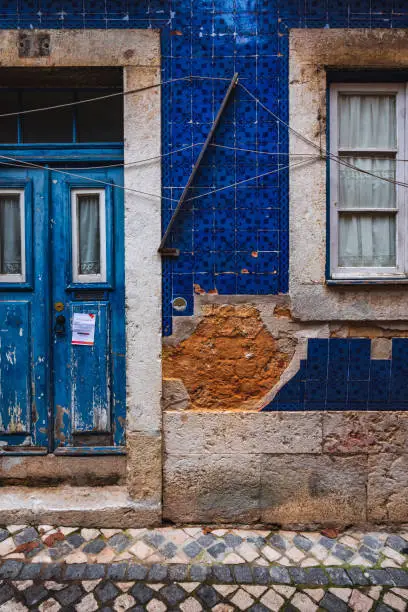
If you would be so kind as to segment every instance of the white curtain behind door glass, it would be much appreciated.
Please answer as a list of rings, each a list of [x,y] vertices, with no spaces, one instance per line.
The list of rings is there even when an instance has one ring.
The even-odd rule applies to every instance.
[[[78,196],[78,207],[77,211],[78,217],[78,248],[79,252],[78,271],[79,275],[100,274],[100,231],[99,208],[99,194],[86,194]]]
[[[21,248],[21,228],[20,205],[20,200],[19,195],[0,195],[0,274],[22,274]]]
[[[339,265],[343,267],[391,267],[396,265],[396,214],[376,213],[361,214],[339,213]],[[381,150],[392,148],[396,146],[395,96],[383,95],[339,95],[340,147],[347,148],[372,149],[376,147],[381,155]],[[343,166],[339,166],[339,208],[396,208],[396,190],[394,184]],[[395,159],[388,157],[367,157],[362,152],[361,156],[344,157],[345,161],[357,167],[381,177],[395,179]]]
[[[339,147],[363,149],[368,148],[391,149],[396,147],[396,95],[352,95],[340,94],[339,99]]]

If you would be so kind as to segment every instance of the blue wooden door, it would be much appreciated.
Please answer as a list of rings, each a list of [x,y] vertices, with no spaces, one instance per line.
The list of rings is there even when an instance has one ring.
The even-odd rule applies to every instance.
[[[85,180],[73,172],[68,176],[55,172],[51,172],[51,210],[53,275],[52,280],[53,425],[53,445],[57,454],[76,454],[122,452],[124,444],[125,404],[125,321],[124,298],[124,221],[123,190],[115,186],[123,184],[123,173],[120,168],[78,171],[78,175],[86,175],[90,180]]]
[[[0,178],[0,453],[28,454],[53,452],[77,454],[123,452],[125,415],[125,354],[123,190],[114,186],[123,184],[123,174],[120,168],[70,171],[68,175],[47,169],[16,169],[1,169]],[[94,336],[91,342],[73,343],[73,324],[78,314],[83,315],[94,323]],[[86,174],[89,180],[80,179],[76,174]]]
[[[49,409],[51,374],[50,370],[49,281],[50,248],[49,243],[49,179],[46,172],[20,169],[2,169],[0,176],[0,451],[20,454],[45,453],[49,450]]]

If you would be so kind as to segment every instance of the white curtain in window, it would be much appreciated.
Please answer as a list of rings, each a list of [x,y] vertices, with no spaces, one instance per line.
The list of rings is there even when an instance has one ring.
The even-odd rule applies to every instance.
[[[361,214],[339,213],[339,265],[343,267],[381,267],[396,266],[396,225],[394,213],[367,213]],[[396,146],[395,96],[385,95],[339,95],[340,148],[378,149],[379,155],[385,150]],[[355,208],[395,208],[396,192],[394,184],[340,165],[339,170],[339,201],[338,205],[340,209]],[[362,152],[360,156],[344,157],[345,161],[360,169],[391,180],[395,180],[395,160],[389,157],[379,156],[368,156]]]
[[[78,196],[78,223],[79,245],[79,268],[78,272],[80,275],[91,274],[100,274],[100,231],[99,208],[99,194],[88,194]]]
[[[344,267],[392,267],[396,265],[396,231],[395,216],[388,215],[382,214],[366,214],[362,215],[354,214],[341,214],[339,218],[339,266]]]
[[[342,157],[344,162],[371,174],[366,174],[353,169],[345,165],[339,165],[340,181],[340,208],[394,208],[396,193],[395,184],[370,176],[373,174],[380,177],[395,180],[395,160],[390,158],[350,157]]]
[[[21,253],[21,234],[20,203],[19,196],[9,195],[0,196],[0,274],[22,274]]]
[[[361,149],[370,148],[387,149],[396,147],[396,95],[359,95],[339,94],[339,148],[354,148]]]

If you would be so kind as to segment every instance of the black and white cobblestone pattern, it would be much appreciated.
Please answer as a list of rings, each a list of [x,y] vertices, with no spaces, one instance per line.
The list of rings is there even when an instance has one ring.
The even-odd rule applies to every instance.
[[[294,566],[305,568],[317,566],[352,566],[372,568],[408,568],[408,532],[402,531],[398,533],[375,532],[367,533],[351,530],[341,533],[336,538],[330,538],[317,532],[272,531],[251,529],[203,529],[199,527],[146,529],[96,529],[41,525],[37,527],[20,525],[11,525],[0,529],[0,558],[28,559],[37,562],[65,561],[69,563],[93,562],[104,563],[131,560],[147,564],[164,563],[168,564],[219,563],[232,565],[249,563],[254,565],[267,566],[272,563],[285,567]]]
[[[326,610],[330,612],[408,611],[408,532],[393,533],[379,532],[363,533],[352,529],[333,537],[314,532],[273,531],[250,529],[213,529],[197,527],[149,529],[86,529],[75,527],[11,525],[0,529],[0,612],[22,612],[26,610],[45,612],[71,611],[75,612],[143,610],[150,612],[179,611],[184,612],[249,610],[253,612],[282,611],[316,612]]]
[[[204,582],[208,584],[291,585],[289,586],[338,587],[382,586],[408,588],[408,570],[393,568],[384,569],[362,568],[353,567],[349,568],[330,567],[316,568],[283,567],[275,565],[267,567],[252,566],[248,564],[240,565],[230,565],[220,564],[208,565],[200,564],[184,565],[154,564],[149,566],[130,562],[116,562],[108,564],[86,563],[75,564],[55,563],[31,563],[13,559],[5,559],[0,564],[0,580],[56,580],[66,582],[81,580],[103,580],[157,582],[161,583],[186,582]]]
[[[164,612],[169,611],[194,612],[206,611],[223,612],[241,611],[258,612],[280,611],[293,612],[313,612],[317,611],[344,612],[351,610],[362,612],[372,612],[406,611],[408,606],[408,589],[377,586],[355,588],[347,587],[328,587],[281,585],[266,586],[262,585],[185,582],[168,583],[137,581],[117,581],[105,579],[90,580],[0,580],[0,612],[23,612],[27,611],[48,612],[68,611],[81,612],[92,612],[98,610],[105,612],[143,611],[152,612]]]

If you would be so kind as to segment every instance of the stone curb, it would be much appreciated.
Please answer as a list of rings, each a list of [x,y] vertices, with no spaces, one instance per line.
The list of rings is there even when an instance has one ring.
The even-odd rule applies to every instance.
[[[408,587],[408,570],[393,568],[381,569],[341,568],[337,567],[313,568],[285,567],[274,565],[268,567],[243,564],[232,565],[176,564],[162,564],[144,565],[126,562],[115,562],[107,564],[89,563],[70,564],[62,563],[31,563],[13,559],[7,559],[0,563],[0,579],[11,580],[43,580],[68,581],[106,579],[120,581],[140,581],[153,583],[192,582],[202,582],[220,584],[239,584],[270,585],[277,584],[310,587],[351,587],[371,586]]]

